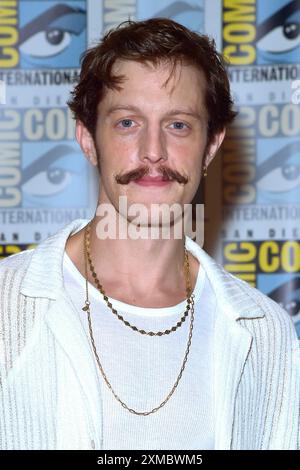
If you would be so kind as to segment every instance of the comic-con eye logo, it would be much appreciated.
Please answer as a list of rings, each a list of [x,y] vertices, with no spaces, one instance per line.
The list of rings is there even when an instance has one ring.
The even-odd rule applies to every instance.
[[[78,67],[80,54],[84,51],[86,44],[86,11],[84,10],[85,2],[80,1],[57,4],[53,6],[53,2],[47,1],[40,2],[28,1],[19,3],[19,22],[20,26],[19,37],[20,66],[23,68],[52,68]]]
[[[280,2],[268,2],[260,0],[258,12],[258,23],[256,35],[257,59],[257,64],[280,63],[295,63],[299,62],[300,44],[300,0],[289,1],[283,0]],[[278,3],[282,6],[278,8]]]
[[[76,208],[88,206],[88,167],[85,160],[77,149],[75,145],[71,144],[66,141],[62,141],[58,144],[40,141],[38,146],[34,143],[23,143],[23,149],[24,153],[21,185],[22,191],[22,207],[31,208],[37,207],[44,208]],[[85,190],[78,191],[79,187],[85,188]]]
[[[223,52],[233,66],[237,65],[295,63],[299,63],[300,41],[300,0],[278,0],[273,2],[264,0],[248,0],[241,2],[234,0],[223,1]]]
[[[299,162],[300,148],[300,141],[296,140],[283,145],[285,139],[277,139],[276,143],[279,148],[277,151],[272,150],[270,155],[261,162],[258,155],[258,164],[256,170],[257,202],[262,204],[275,203],[291,203],[299,200],[300,194],[300,166]],[[263,147],[260,147],[259,155],[266,155],[270,149],[267,141]],[[259,146],[262,145],[262,142],[258,142]]]

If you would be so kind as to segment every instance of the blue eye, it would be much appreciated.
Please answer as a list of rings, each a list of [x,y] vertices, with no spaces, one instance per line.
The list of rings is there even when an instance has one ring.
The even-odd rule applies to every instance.
[[[179,130],[181,130],[185,127],[183,126],[187,127],[185,123],[178,121],[175,122],[171,124],[174,125],[174,129]]]
[[[128,128],[130,128],[132,123],[134,122],[130,119],[122,119],[124,120],[120,121],[120,123],[123,127]]]
[[[135,122],[131,119],[124,119],[118,122],[118,126],[120,126],[123,128],[132,128],[134,123]],[[171,124],[172,127],[173,125],[173,129],[178,130],[182,130],[188,128],[188,126],[184,123],[180,121],[176,121]]]

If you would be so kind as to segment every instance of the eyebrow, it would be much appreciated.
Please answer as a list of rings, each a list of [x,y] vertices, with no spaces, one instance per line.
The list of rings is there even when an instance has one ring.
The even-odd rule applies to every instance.
[[[179,109],[173,109],[169,110],[166,114],[166,116],[169,116],[181,114],[187,115],[195,118],[201,121],[203,120],[203,118],[200,114],[195,111],[187,109],[181,109],[177,108]],[[115,106],[111,106],[107,111],[106,115],[108,116],[117,111],[122,110],[135,111],[133,112],[141,113],[141,110],[137,107],[133,105],[117,105]]]

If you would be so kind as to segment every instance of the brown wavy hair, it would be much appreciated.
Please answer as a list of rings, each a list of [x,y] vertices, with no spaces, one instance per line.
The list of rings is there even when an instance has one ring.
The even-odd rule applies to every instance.
[[[97,107],[103,96],[105,89],[118,89],[124,77],[111,74],[113,66],[117,60],[131,60],[143,63],[150,62],[156,65],[166,61],[173,65],[172,73],[177,62],[190,64],[203,72],[206,79],[206,91],[205,102],[208,115],[208,141],[210,142],[216,133],[224,129],[234,118],[236,113],[233,109],[233,103],[230,92],[230,86],[226,69],[227,63],[221,54],[217,52],[214,40],[203,34],[193,32],[182,25],[167,18],[152,18],[145,21],[134,21],[130,20],[123,22],[117,27],[107,32],[99,43],[85,51],[81,58],[81,69],[79,81],[71,93],[71,98],[67,103],[73,113],[74,119],[81,121],[95,139],[97,118]]]

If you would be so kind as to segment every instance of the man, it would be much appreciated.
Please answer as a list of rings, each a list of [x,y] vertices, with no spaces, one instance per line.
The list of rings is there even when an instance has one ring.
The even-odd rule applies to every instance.
[[[234,118],[228,80],[223,60],[209,39],[167,19],[151,19],[144,22],[127,22],[106,35],[102,42],[85,53],[80,80],[69,103],[76,120],[76,137],[88,161],[99,168],[100,188],[97,213],[92,221],[76,220],[32,250],[11,257],[0,263],[1,289],[2,354],[1,359],[2,386],[0,430],[1,448],[7,449],[296,449],[299,444],[299,345],[293,324],[286,312],[264,295],[228,273],[216,263],[189,236],[176,238],[173,232],[169,238],[105,237],[102,229],[103,207],[112,208],[118,228],[149,228],[149,218],[136,223],[132,215],[121,208],[121,196],[126,198],[128,208],[137,202],[149,211],[153,204],[189,204],[196,192],[202,175],[222,143],[226,127]],[[169,225],[175,228],[177,219],[173,216]],[[157,227],[162,230],[164,221],[160,218]]]

